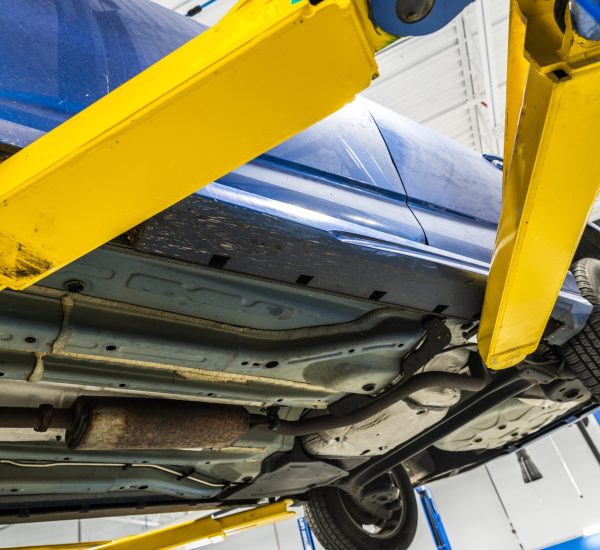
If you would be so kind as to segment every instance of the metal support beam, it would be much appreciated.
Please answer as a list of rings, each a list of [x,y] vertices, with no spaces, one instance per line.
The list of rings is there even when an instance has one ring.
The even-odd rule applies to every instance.
[[[566,31],[562,32],[556,22],[552,1],[512,0],[510,17],[503,205],[490,275],[488,280],[479,334],[480,351],[487,365],[495,370],[513,366],[537,348],[574,254],[596,196],[600,182],[598,123],[600,119],[600,42],[589,41],[574,33],[568,9],[565,15]]]
[[[342,107],[370,83],[377,73],[374,52],[393,39],[375,28],[369,18],[366,0],[329,0],[321,2],[305,0],[241,0],[222,21],[1,164],[0,165],[0,288],[23,289],[222,176]]]
[[[349,476],[339,481],[337,485],[351,494],[360,495],[364,487],[385,473],[399,467],[403,463],[476,418],[486,411],[522,393],[531,387],[535,382],[520,377],[517,369],[501,374],[483,390],[474,394],[466,400],[455,407],[440,421],[383,455],[377,456],[352,470]]]

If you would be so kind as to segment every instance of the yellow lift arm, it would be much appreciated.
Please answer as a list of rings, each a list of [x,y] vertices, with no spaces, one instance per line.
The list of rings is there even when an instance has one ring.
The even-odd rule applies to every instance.
[[[499,369],[515,365],[537,348],[580,239],[600,185],[600,138],[598,134],[600,119],[600,42],[587,41],[573,31],[569,10],[565,14],[566,31],[562,33],[555,21],[553,0],[511,0],[510,14],[503,194],[503,204],[491,270],[487,285],[478,341],[481,354],[488,367]]]
[[[236,513],[218,517],[208,517],[190,521],[107,542],[87,543],[14,548],[5,550],[151,550],[169,550],[181,547],[183,545],[218,538],[223,538],[232,533],[250,529],[295,517],[295,513],[287,510],[292,504],[292,500],[284,500],[279,502]]]
[[[375,29],[369,18],[366,0],[242,0],[220,22],[10,158],[0,165],[0,288],[23,289],[259,155],[342,107],[371,82],[377,72],[374,52],[394,38]]]
[[[22,547],[4,548],[1,550],[92,550],[100,544],[104,544],[110,541],[103,541],[101,542],[87,542],[77,543],[61,544],[53,545],[55,544]]]
[[[243,0],[217,25],[185,45],[1,164],[0,169],[0,288],[23,289],[246,162],[341,107],[376,76],[375,51],[393,40],[370,22],[366,0]],[[503,209],[479,332],[480,351],[487,365],[495,369],[514,365],[537,347],[594,200],[600,178],[596,124],[600,117],[600,44],[577,37],[566,12],[566,32],[561,33],[553,19],[554,0],[511,0],[511,10]]]

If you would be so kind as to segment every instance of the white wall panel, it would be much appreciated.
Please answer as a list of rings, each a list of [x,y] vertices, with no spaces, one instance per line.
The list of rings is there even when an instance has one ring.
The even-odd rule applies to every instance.
[[[461,550],[494,550],[519,548],[520,543],[524,550],[536,550],[582,536],[586,529],[600,528],[600,466],[575,425],[555,432],[552,438],[545,438],[527,447],[528,452],[543,476],[540,480],[525,484],[515,454],[498,458],[488,464],[489,472],[499,494],[500,500],[483,466],[458,476],[430,484],[430,488],[454,549]],[[600,447],[600,429],[595,420],[590,419],[589,434]],[[511,533],[511,523],[516,532]]]
[[[510,524],[496,495],[489,477],[482,467],[458,476],[438,481],[428,486],[433,496],[435,504],[441,516],[453,549],[460,550],[519,550],[519,545],[515,536],[511,531]]]

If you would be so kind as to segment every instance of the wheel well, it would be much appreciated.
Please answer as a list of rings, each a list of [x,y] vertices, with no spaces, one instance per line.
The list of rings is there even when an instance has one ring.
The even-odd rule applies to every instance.
[[[600,220],[589,222],[586,226],[576,252],[573,260],[574,262],[584,258],[591,258],[600,259]]]

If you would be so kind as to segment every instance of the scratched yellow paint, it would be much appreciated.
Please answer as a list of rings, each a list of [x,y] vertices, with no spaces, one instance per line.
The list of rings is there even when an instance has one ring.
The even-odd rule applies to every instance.
[[[500,369],[515,365],[538,347],[596,197],[600,183],[600,138],[597,131],[600,118],[600,43],[587,41],[573,33],[567,9],[567,32],[562,34],[554,21],[553,3],[534,0],[512,0],[511,4],[503,204],[491,270],[487,286],[478,339],[480,352],[488,367]]]

